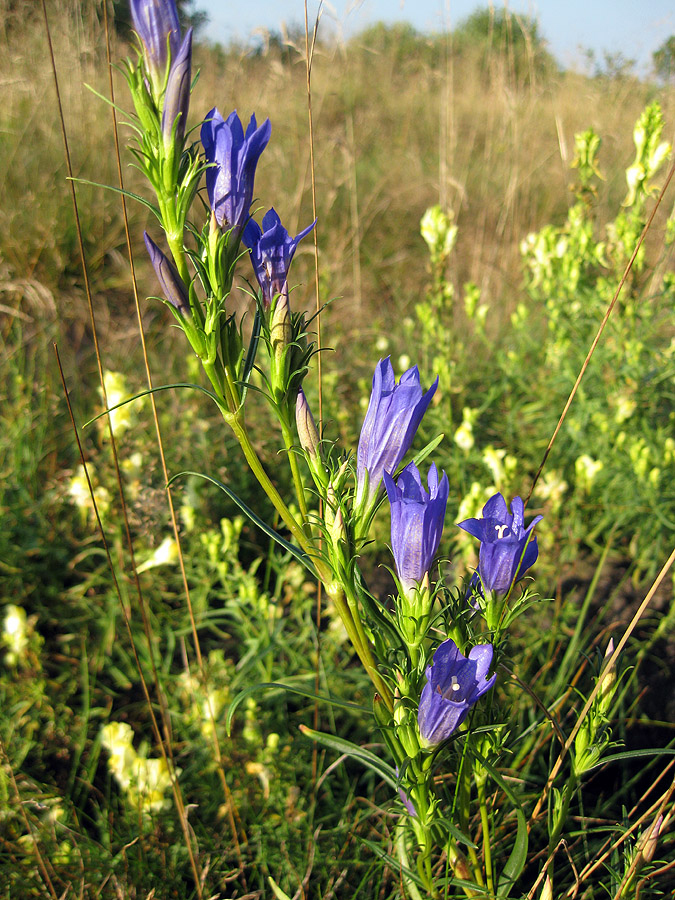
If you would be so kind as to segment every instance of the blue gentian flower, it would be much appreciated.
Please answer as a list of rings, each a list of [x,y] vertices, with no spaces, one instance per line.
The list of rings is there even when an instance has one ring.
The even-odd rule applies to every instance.
[[[500,492],[489,499],[483,508],[483,517],[467,519],[457,525],[480,540],[478,574],[484,590],[506,595],[514,582],[521,578],[535,562],[538,556],[537,538],[531,536],[532,529],[544,517],[536,516],[528,527],[524,528],[524,504],[519,496],[512,500],[512,515],[508,509],[507,503]]]
[[[178,146],[182,148],[190,98],[191,78],[192,44],[192,29],[188,29],[176,55],[172,55],[171,63],[164,100],[162,116],[162,132],[164,143],[167,148],[173,144],[175,122],[175,139]]]
[[[259,128],[254,114],[244,135],[243,127],[235,110],[225,120],[215,107],[209,112],[201,129],[201,140],[204,147],[207,164],[211,164],[206,170],[206,182],[210,205],[219,226],[233,230],[233,237],[236,241],[249,216],[253,195],[255,172],[258,161],[270,138],[271,124],[268,118]]]
[[[393,474],[410,447],[423,416],[437,388],[438,377],[426,393],[422,392],[418,367],[414,366],[405,372],[397,384],[391,362],[389,357],[378,362],[373,378],[371,398],[361,431],[357,453],[357,506],[363,502],[367,484],[367,500],[369,505],[378,493],[384,472]]]
[[[144,47],[147,70],[153,83],[155,94],[159,94],[165,78],[169,51],[171,60],[175,59],[181,42],[181,32],[175,0],[129,0],[133,26]]]
[[[188,296],[183,282],[173,264],[154,242],[146,232],[144,232],[144,239],[149,256],[166,300],[170,303],[185,317],[191,317],[191,313]]]
[[[424,490],[418,468],[411,462],[399,475],[396,483],[386,470],[383,476],[391,507],[391,542],[398,575],[403,591],[409,592],[422,582],[429,570],[437,551],[443,527],[449,491],[449,482],[445,472],[440,481],[435,464],[430,467],[427,480],[429,491]]]
[[[493,648],[491,644],[477,645],[470,650],[468,658],[461,653],[452,639],[446,639],[435,651],[432,663],[425,671],[427,682],[422,690],[418,712],[418,723],[421,739],[430,747],[447,739],[463,722],[471,708],[495,683],[496,674],[486,680],[493,656]]]
[[[291,262],[298,244],[314,227],[316,221],[300,232],[295,238],[291,238],[275,210],[271,208],[264,216],[262,230],[255,220],[250,219],[244,229],[242,237],[244,244],[249,248],[254,271],[263,293],[263,301],[265,308],[269,308],[275,296],[287,291],[287,278]]]

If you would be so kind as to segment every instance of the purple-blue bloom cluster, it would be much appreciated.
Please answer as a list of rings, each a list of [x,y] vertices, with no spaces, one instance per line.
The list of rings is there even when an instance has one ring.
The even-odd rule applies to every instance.
[[[376,497],[385,471],[393,475],[411,445],[422,418],[437,388],[438,378],[425,394],[422,390],[418,368],[414,366],[405,372],[397,384],[390,358],[378,361],[373,378],[371,398],[361,431],[357,453],[357,506],[365,499],[366,485],[368,504]]]
[[[303,230],[294,239],[288,234],[275,210],[272,208],[263,216],[262,229],[254,219],[250,219],[244,229],[242,237],[244,244],[249,248],[254,271],[261,288],[265,309],[269,308],[275,296],[287,291],[287,281],[290,265],[298,244],[315,226],[316,221]]]
[[[435,651],[432,663],[425,671],[427,682],[422,691],[418,712],[418,724],[421,738],[429,746],[435,745],[447,739],[463,722],[471,708],[495,683],[496,673],[487,679],[493,656],[493,648],[491,644],[478,645],[472,648],[467,658],[462,654],[452,639],[446,639]]]
[[[168,59],[167,52],[169,52],[172,60],[176,58],[181,41],[181,32],[175,0],[130,0],[130,6],[133,26],[144,47],[148,69],[156,90],[163,84]]]
[[[528,527],[524,529],[524,504],[519,496],[512,500],[512,515],[508,509],[507,503],[500,492],[489,499],[483,508],[483,517],[467,519],[457,525],[481,541],[479,554],[478,575],[484,589],[500,594],[507,594],[514,582],[521,578],[535,562],[538,556],[537,540],[531,533],[543,516],[536,516]]]
[[[249,219],[254,187],[255,172],[258,161],[269,140],[271,133],[271,124],[268,118],[259,128],[253,114],[245,134],[236,110],[225,120],[215,107],[207,115],[201,129],[201,139],[205,152],[206,161],[210,164],[206,171],[206,184],[210,205],[219,226],[233,231],[232,239],[236,240]]]
[[[449,482],[445,472],[440,481],[435,463],[430,467],[427,480],[429,492],[424,489],[418,468],[411,462],[400,474],[396,482],[386,470],[383,476],[391,508],[391,542],[398,575],[403,591],[407,592],[412,590],[423,581],[430,568],[438,548],[443,527],[449,491]]]

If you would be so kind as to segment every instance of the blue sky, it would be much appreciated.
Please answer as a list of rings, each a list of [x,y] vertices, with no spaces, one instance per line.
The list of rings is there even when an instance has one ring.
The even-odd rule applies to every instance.
[[[539,21],[541,31],[554,55],[564,66],[583,65],[580,47],[593,49],[599,58],[606,52],[636,60],[641,67],[648,66],[653,51],[675,32],[675,0],[523,0],[510,0],[508,8],[517,13],[529,14]],[[455,25],[477,8],[489,6],[488,0],[482,3],[475,0],[335,0],[324,4],[324,16],[333,23],[333,28],[348,36],[375,21],[408,21],[419,30],[438,31],[448,23]],[[302,23],[304,19],[304,0],[196,0],[196,6],[208,12],[211,21],[206,33],[214,40],[225,43],[233,37],[244,41],[258,28],[280,31],[281,23]],[[318,7],[318,0],[309,0],[309,15],[313,18]],[[494,2],[498,9],[504,3]]]

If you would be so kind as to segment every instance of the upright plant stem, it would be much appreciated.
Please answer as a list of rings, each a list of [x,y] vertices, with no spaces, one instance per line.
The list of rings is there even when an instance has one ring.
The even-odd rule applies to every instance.
[[[304,525],[308,528],[308,510],[305,492],[305,488],[298,464],[298,459],[295,448],[292,431],[283,415],[280,419],[283,439],[286,448],[297,500]]]
[[[477,789],[480,811],[482,830],[482,837],[487,889],[490,899],[495,897],[490,836],[490,827],[485,792],[485,778],[477,778]]]

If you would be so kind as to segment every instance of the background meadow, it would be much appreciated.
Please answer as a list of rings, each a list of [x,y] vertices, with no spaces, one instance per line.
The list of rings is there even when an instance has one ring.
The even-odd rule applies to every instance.
[[[261,682],[283,682],[368,706],[371,692],[329,604],[317,619],[317,587],[207,482],[184,478],[173,491],[190,588],[191,616],[175,548],[149,398],[120,409],[114,423],[138,582],[134,578],[105,418],[80,431],[116,580],[94,518],[54,353],[56,342],[78,426],[103,410],[43,13],[36,3],[3,0],[0,4],[0,337],[0,473],[2,622],[0,676],[0,889],[5,897],[397,897],[402,889],[396,872],[384,866],[376,847],[393,829],[389,797],[373,774],[316,748],[297,727],[316,724],[314,703],[275,689],[248,695],[226,734],[225,711],[239,691]],[[474,550],[452,523],[476,514],[494,490],[527,496],[571,387],[637,241],[672,162],[657,152],[675,131],[675,90],[666,77],[641,80],[609,62],[592,76],[558,70],[534,27],[485,14],[446,36],[427,37],[403,26],[375,26],[342,45],[319,39],[312,61],[312,97],[321,302],[331,301],[322,315],[323,418],[326,436],[355,447],[376,360],[391,353],[397,373],[416,362],[426,385],[439,373],[442,382],[423,426],[423,440],[445,433],[435,460],[450,476],[449,510],[440,566],[452,582],[476,566]],[[543,515],[535,585],[541,599],[513,639],[518,674],[550,706],[573,683],[582,703],[609,637],[619,638],[673,548],[675,438],[674,197],[666,194],[527,509]],[[110,109],[94,92],[109,95],[101,4],[47,3],[91,291],[109,398],[142,392],[146,383],[119,195],[94,185],[118,183]],[[272,139],[257,171],[256,194],[265,209],[273,202],[292,234],[312,221],[304,35],[273,36],[262,48],[197,46],[191,114],[197,123],[212,106],[272,120]],[[612,739],[626,749],[673,748],[673,583],[668,572],[630,639]],[[594,773],[570,847],[599,846],[605,823],[625,823],[628,838],[581,882],[562,880],[555,896],[619,896],[622,861],[636,848],[631,826],[673,782],[669,756],[620,761]],[[218,416],[199,393],[179,388],[156,396],[168,472],[200,470],[228,484],[250,506],[268,511]],[[155,385],[202,378],[162,304],[140,238],[149,220],[143,206],[130,203],[129,219],[150,369]],[[173,798],[153,733],[143,682],[168,726],[182,797]],[[672,886],[672,835],[666,827],[639,896],[667,896]],[[321,707],[318,720],[359,744],[373,741],[371,722],[340,707]],[[383,596],[390,592],[387,515],[380,514],[379,537],[362,564]],[[295,257],[293,305],[314,309],[314,257],[308,240]],[[262,401],[255,429],[257,447],[272,467],[276,448]],[[530,722],[513,684],[503,684],[525,733]],[[143,193],[142,181],[122,150],[126,188]],[[637,163],[648,177],[630,192],[625,171]],[[539,870],[533,859],[517,888],[526,896]],[[111,35],[114,62],[128,54],[123,37]],[[519,771],[517,758],[511,775],[534,785],[542,773]],[[122,78],[116,75],[116,103],[128,107]],[[192,627],[199,634],[203,678],[198,671]],[[648,140],[636,148],[633,129],[639,120]],[[319,384],[307,386],[316,407]]]

